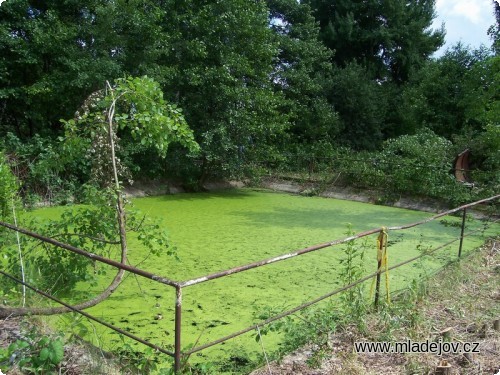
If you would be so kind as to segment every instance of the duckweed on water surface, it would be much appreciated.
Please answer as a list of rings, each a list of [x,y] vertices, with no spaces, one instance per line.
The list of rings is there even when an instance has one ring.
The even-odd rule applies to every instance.
[[[148,256],[134,239],[130,239],[130,264],[177,281],[182,281],[344,237],[349,224],[355,232],[386,226],[393,226],[416,222],[432,215],[427,213],[347,201],[243,189],[213,193],[182,194],[134,199],[134,205],[146,214],[160,218],[169,231],[172,244],[177,247],[178,260],[166,255],[161,257]],[[296,258],[183,289],[183,346],[200,345],[244,328],[257,322],[256,316],[267,307],[290,308],[339,287],[338,272],[342,246],[334,246]],[[162,346],[172,348],[174,337],[173,313],[175,294],[173,288],[128,274],[118,291],[104,302],[87,311]],[[418,246],[434,247],[459,235],[460,229],[454,226],[443,225],[438,220],[409,230],[389,233],[389,265],[418,255]],[[262,353],[261,346],[253,340],[255,333],[252,332],[193,355],[189,362],[223,361],[246,352],[253,359]],[[400,289],[422,274],[436,269],[457,254],[458,242],[418,264],[411,264],[390,272],[390,290]],[[95,324],[86,338],[108,350],[117,348],[122,344],[117,335]],[[376,235],[367,239],[366,272],[374,272],[376,267]],[[267,351],[273,351],[279,346],[280,335],[268,335],[264,339]],[[464,251],[468,251],[483,242],[479,235],[465,239]],[[82,284],[76,294],[95,292]],[[49,209],[41,212],[41,216],[56,214],[57,210]],[[468,222],[470,228],[481,226],[479,222]],[[458,218],[447,218],[448,221],[458,221]]]

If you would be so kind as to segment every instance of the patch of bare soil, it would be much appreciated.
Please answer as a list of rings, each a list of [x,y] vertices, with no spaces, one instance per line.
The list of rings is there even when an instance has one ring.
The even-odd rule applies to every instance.
[[[402,315],[386,317],[390,320],[400,319],[404,321],[397,329],[383,323],[380,314],[373,314],[366,317],[367,329],[363,335],[354,327],[347,327],[341,332],[331,334],[327,351],[319,362],[315,360],[318,348],[312,345],[303,348],[276,362],[255,371],[250,375],[260,375],[271,374],[275,375],[372,374],[444,374],[453,375],[500,374],[500,330],[499,326],[500,312],[500,238],[496,238],[483,246],[480,250],[456,263],[449,266],[433,277],[425,284],[426,294],[421,298],[416,298],[412,307]],[[435,354],[427,353],[355,353],[354,342],[371,341],[379,341],[389,336],[391,342],[420,342],[479,343],[479,353],[468,354],[458,353]]]

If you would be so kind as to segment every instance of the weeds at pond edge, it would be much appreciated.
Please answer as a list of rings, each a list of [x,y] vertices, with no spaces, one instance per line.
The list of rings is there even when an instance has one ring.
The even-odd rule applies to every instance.
[[[32,328],[23,337],[18,339],[5,348],[0,348],[0,369],[6,371],[12,367],[15,366],[24,373],[42,374],[54,372],[58,368],[64,357],[64,343],[62,338],[58,335],[41,335],[36,329]]]
[[[340,331],[353,324],[361,333],[366,330],[365,317],[369,310],[369,303],[366,291],[368,286],[364,283],[355,286],[340,294],[339,299],[330,299],[320,307],[311,307],[291,316],[286,317],[261,328],[260,333],[264,335],[270,332],[278,332],[284,335],[284,339],[279,350],[273,354],[274,358],[279,360],[287,353],[307,344],[313,348],[308,364],[312,367],[317,367],[330,351],[331,347],[331,334]],[[342,250],[342,257],[339,262],[340,266],[337,283],[339,287],[349,285],[362,277],[365,271],[364,262],[364,256],[370,247],[367,239],[358,245],[354,240],[346,243]],[[284,310],[284,307],[269,307],[256,316],[260,320],[264,320]],[[350,223],[345,233],[346,236],[352,236],[354,232]],[[260,335],[256,335],[255,339],[260,341]]]
[[[300,373],[304,375],[323,374],[422,374],[433,373],[443,359],[451,365],[453,374],[486,374],[498,372],[499,317],[500,311],[498,286],[500,246],[500,236],[487,241],[483,246],[459,260],[452,261],[442,270],[421,280],[415,280],[404,290],[393,296],[391,305],[383,305],[377,313],[373,312],[365,314],[366,331],[362,332],[354,324],[338,325],[337,330],[330,335],[330,349],[322,355],[326,358],[318,363],[319,369],[311,369],[311,358],[315,357],[318,348],[312,340],[300,349],[272,364],[271,368],[273,375],[282,375],[292,373]],[[440,340],[454,342],[479,342],[480,353],[472,355],[457,353],[446,353],[441,355],[426,353],[413,354],[407,353],[386,354],[382,353],[363,354],[354,352],[353,342],[385,340],[392,342],[404,342],[409,339],[415,342],[435,342]],[[263,369],[253,371],[252,375],[262,375],[268,372]]]

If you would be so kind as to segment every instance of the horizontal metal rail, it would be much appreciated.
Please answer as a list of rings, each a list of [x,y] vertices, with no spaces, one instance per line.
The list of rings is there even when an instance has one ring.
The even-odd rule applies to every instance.
[[[380,274],[386,272],[382,270],[368,275],[358,280],[343,287],[337,289],[301,305],[289,310],[276,315],[261,322],[239,331],[214,341],[191,349],[182,353],[185,355],[189,355],[233,338],[266,325],[282,318],[293,314],[319,302],[351,288],[368,280]],[[456,238],[438,247],[392,266],[387,269],[388,271],[402,266],[412,262],[420,258],[431,254],[459,240],[459,238]]]
[[[387,230],[399,230],[408,229],[420,225],[424,224],[442,217],[459,211],[465,209],[484,203],[497,199],[500,199],[500,194],[495,196],[484,199],[478,201],[463,205],[459,207],[443,212],[426,219],[413,223],[405,225],[400,226],[388,227]]]
[[[326,299],[349,289],[387,271],[383,270],[379,270],[343,287],[337,289],[294,308],[278,314],[263,321],[234,333],[200,346],[192,348],[182,353],[184,355],[190,355],[194,353],[236,337],[283,318],[313,305]],[[424,257],[432,254],[460,240],[462,237],[457,237],[433,249],[423,252],[419,255],[396,264],[387,268],[388,271],[395,269]],[[476,229],[465,234],[464,237],[467,237],[484,229]],[[496,220],[492,223],[496,223],[499,220]]]
[[[259,267],[296,257],[304,254],[347,242],[355,239],[380,232],[380,229],[377,228],[360,233],[346,238],[320,244],[309,247],[285,254],[259,261],[215,273],[186,281],[180,282],[180,287],[186,287],[191,286],[219,278],[237,273]]]
[[[198,284],[244,271],[289,259],[311,252],[350,241],[380,232],[383,228],[382,227],[361,232],[355,235],[305,248],[300,250],[244,265],[192,279],[178,283],[182,287],[186,287]],[[500,194],[495,196],[484,199],[452,209],[417,222],[401,226],[388,227],[387,230],[401,230],[406,229],[427,223],[441,217],[473,206],[500,198]]]
[[[31,237],[64,249],[83,256],[93,260],[101,262],[117,268],[122,269],[135,274],[173,287],[177,287],[178,283],[172,280],[129,265],[118,262],[81,249],[74,246],[63,243],[52,238],[46,237],[25,229],[0,221],[0,226],[10,229]]]
[[[90,314],[78,309],[47,293],[19,279],[1,270],[0,269],[0,274],[12,280],[17,283],[23,285],[32,290],[36,293],[41,295],[59,304],[64,306],[72,311],[82,315],[89,319],[98,323],[112,330],[158,351],[173,357],[174,353],[173,352],[160,347],[145,340],[126,331],[112,325]]]

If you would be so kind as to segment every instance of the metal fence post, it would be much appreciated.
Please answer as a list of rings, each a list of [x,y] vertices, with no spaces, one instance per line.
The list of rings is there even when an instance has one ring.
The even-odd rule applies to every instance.
[[[181,350],[181,329],[182,323],[181,325],[182,319],[182,286],[176,286],[176,292],[175,315],[175,332],[174,365],[174,370],[175,374],[180,374],[181,368],[181,359],[182,355]]]
[[[376,283],[375,296],[374,305],[376,310],[378,310],[379,299],[380,293],[380,286],[381,272],[382,260],[380,257],[377,262],[377,268]]]
[[[461,228],[461,232],[460,239],[458,256],[459,258],[461,257],[462,249],[464,235],[466,216],[466,208],[464,208],[463,211],[462,221]]]

